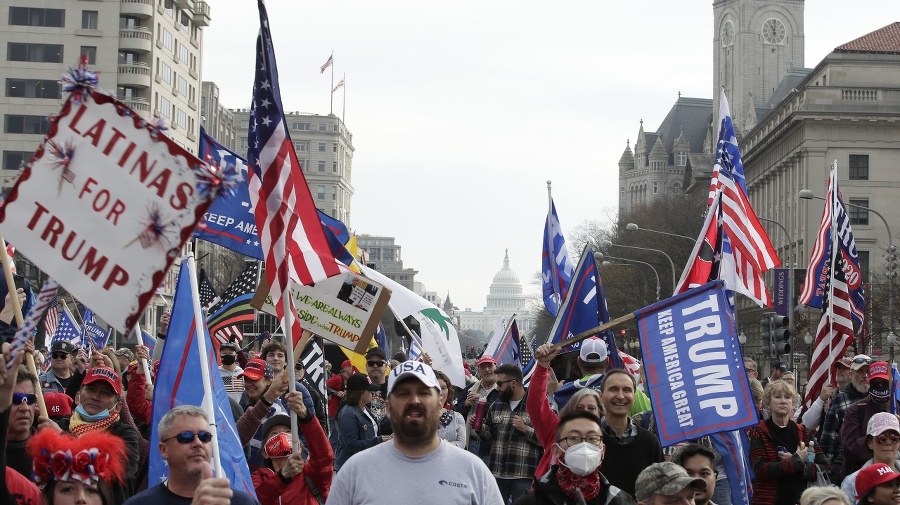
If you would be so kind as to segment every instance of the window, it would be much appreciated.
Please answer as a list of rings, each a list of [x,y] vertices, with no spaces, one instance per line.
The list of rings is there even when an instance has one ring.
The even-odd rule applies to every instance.
[[[242,120],[240,123],[240,127],[243,129],[249,129],[249,120]]]
[[[97,57],[97,46],[81,46],[80,55],[86,58],[88,64],[95,65]]]
[[[333,148],[333,152],[336,153],[338,152],[338,144],[336,143],[334,143],[332,144]]]
[[[295,148],[295,150],[300,152],[304,152],[307,150],[306,147],[306,142],[294,142]]]
[[[337,173],[337,162],[332,162],[332,171],[333,173]]]
[[[172,110],[172,105],[170,101],[165,97],[159,97],[159,105],[158,109],[162,116],[167,118],[171,118]]]
[[[31,98],[38,98],[57,99],[61,98],[59,81],[53,80],[27,79],[14,79],[6,78],[6,97]]]
[[[338,132],[339,131],[338,126],[336,123],[334,126],[333,124],[333,130],[334,132]]]
[[[5,115],[5,133],[36,134],[46,134],[49,127],[49,122],[47,116],[27,115],[8,115]]]
[[[2,168],[8,170],[17,170],[22,168],[31,158],[33,151],[3,151],[3,155]]]
[[[325,186],[323,185],[317,185],[317,199],[322,200],[326,199],[325,198]]]
[[[190,24],[190,16],[187,11],[182,11],[181,16],[181,21],[182,29],[187,32],[189,30]]]
[[[869,225],[869,203],[868,199],[851,199],[848,200],[847,210],[850,217],[850,225]]]
[[[139,62],[139,57],[136,52],[128,51],[121,51],[118,55],[118,64],[134,64]]]
[[[177,112],[177,118],[176,120],[179,127],[183,128],[187,128],[187,126],[188,120],[187,113],[180,109],[178,109]]]
[[[297,130],[304,131],[308,131],[312,128],[310,123],[301,123],[297,122],[299,123],[293,123],[292,125],[292,129]]]
[[[179,61],[184,63],[188,63],[189,59],[190,60],[188,47],[184,44],[180,44],[178,50],[178,55]]]
[[[8,42],[8,61],[42,62],[47,63],[63,63],[63,45],[59,44],[54,44],[20,43]]]
[[[120,28],[129,29],[133,29],[138,28],[142,26],[140,18],[129,16],[120,16]]]
[[[158,70],[160,74],[163,81],[169,84],[173,83],[172,82],[172,70],[170,66],[164,62],[157,60],[159,64],[159,68]]]
[[[327,130],[327,125],[325,124],[320,123],[318,126],[320,132],[326,132]]]
[[[869,155],[851,155],[849,157],[849,180],[869,180]]]
[[[25,7],[10,7],[9,14],[9,24],[23,26],[59,27],[60,28],[65,26],[65,9],[59,9],[29,8]]]
[[[869,271],[870,265],[870,252],[866,251],[858,250],[858,257],[860,269],[864,279],[867,279]]]
[[[84,10],[82,13],[82,22],[81,29],[87,29],[96,30],[98,26],[98,11],[93,11]]]
[[[177,85],[178,93],[183,96],[188,96],[188,84],[186,79],[178,75],[177,80]]]
[[[336,189],[333,185],[332,188],[332,200],[335,201],[337,200],[336,191]]]
[[[163,28],[161,34],[161,40],[164,47],[170,51],[174,49],[174,38],[172,34],[167,29]]]
[[[164,5],[165,13],[170,17],[174,17],[174,0],[164,0]]]
[[[687,157],[687,153],[682,151],[677,153],[677,166],[686,166]]]
[[[122,100],[133,100],[139,98],[138,91],[136,88],[121,86],[117,87],[117,97]]]
[[[659,183],[657,182],[653,182],[653,194],[658,194],[659,192]]]
[[[322,142],[321,142],[319,143],[318,144],[318,151],[321,152],[326,152],[326,143]]]
[[[323,173],[325,172],[325,161],[318,161],[317,166],[317,168],[318,172]]]

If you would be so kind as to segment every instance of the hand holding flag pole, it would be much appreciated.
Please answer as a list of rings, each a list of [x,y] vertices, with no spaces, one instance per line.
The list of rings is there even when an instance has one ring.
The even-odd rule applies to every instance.
[[[13,276],[11,264],[11,259],[8,254],[6,247],[0,247],[0,258],[8,290],[10,300],[13,306],[13,310],[18,329],[23,327],[24,321],[21,304],[17,295],[17,290]],[[35,391],[40,414],[41,416],[48,417],[47,411],[42,392],[39,387]],[[30,353],[26,353],[25,362],[29,372],[35,376],[40,376],[36,368],[33,355]],[[2,236],[0,238],[0,244],[6,243]]]
[[[144,373],[145,381],[146,385],[152,385],[152,380],[150,376],[150,372],[148,364],[146,359],[140,358],[140,363]],[[139,343],[143,341],[141,331],[140,324],[141,323],[137,322],[132,330],[135,340]]]
[[[552,351],[581,342],[600,333],[614,328],[623,324],[634,320],[636,316],[632,313],[628,313],[608,322],[582,332],[567,339],[551,345],[551,349]]]
[[[296,381],[293,371],[295,363],[293,340],[293,318],[295,314],[292,304],[292,296],[289,288],[286,286],[282,296],[282,301],[284,305],[284,319],[285,347],[285,357],[289,373],[288,386],[288,391],[292,394],[296,392]],[[299,443],[299,427],[297,413],[292,409],[288,409],[290,415],[291,423],[292,446],[296,448]],[[276,371],[276,373],[281,373],[281,371]]]

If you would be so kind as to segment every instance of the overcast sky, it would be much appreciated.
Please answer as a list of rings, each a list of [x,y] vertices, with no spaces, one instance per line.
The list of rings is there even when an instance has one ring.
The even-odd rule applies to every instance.
[[[542,233],[547,210],[547,180],[553,180],[553,195],[564,233],[587,220],[610,221],[617,209],[617,163],[629,138],[633,144],[642,118],[647,131],[655,131],[681,92],[686,97],[712,98],[712,2],[695,0],[638,2],[607,1],[459,1],[455,2],[369,1],[296,2],[292,0],[267,1],[279,70],[285,110],[329,114],[330,70],[322,75],[318,69],[334,51],[335,84],[346,74],[346,124],[352,133],[354,148],[350,227],[358,233],[393,236],[402,247],[403,265],[420,271],[416,279],[462,308],[482,309],[493,275],[501,268],[505,248],[527,291],[539,291],[530,281],[540,267]],[[210,26],[204,30],[202,79],[218,83],[221,103],[233,109],[250,106],[258,16],[256,1],[207,0],[212,10]],[[816,66],[833,48],[900,19],[900,3],[893,0],[811,0],[805,8],[806,67]],[[343,92],[334,94],[334,113],[342,114]]]

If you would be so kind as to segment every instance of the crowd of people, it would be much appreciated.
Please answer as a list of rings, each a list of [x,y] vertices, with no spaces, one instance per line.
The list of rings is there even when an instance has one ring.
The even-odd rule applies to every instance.
[[[219,346],[219,370],[252,480],[253,493],[231,489],[232,482],[215,472],[212,461],[215,424],[199,406],[178,405],[153,426],[153,377],[158,369],[146,347],[99,350],[89,354],[66,341],[55,341],[46,352],[49,364],[39,376],[20,363],[30,353],[40,363],[44,354],[29,346],[12,363],[8,343],[0,357],[0,434],[3,444],[0,502],[22,505],[262,504],[473,503],[484,504],[664,504],[731,505],[731,483],[708,437],[664,448],[659,442],[647,392],[631,372],[610,368],[608,350],[602,339],[588,339],[581,345],[576,362],[580,378],[560,384],[553,369],[560,351],[546,344],[535,351],[536,367],[527,385],[521,368],[483,355],[465,388],[456,387],[447,375],[430,367],[430,359],[409,362],[401,352],[390,358],[379,346],[367,350],[364,370],[357,370],[349,359],[333,375],[327,365],[324,393],[308,377],[302,361],[287,364],[285,347],[279,341],[265,341],[257,353],[230,342]],[[761,422],[748,429],[753,505],[900,504],[900,420],[890,412],[890,366],[860,354],[834,363],[836,387],[826,386],[810,408],[801,410],[793,373],[776,361],[768,377],[759,382],[756,362],[744,361]],[[165,461],[169,476],[162,482],[150,481],[148,460],[158,457]],[[42,393],[47,415],[37,412],[38,392]],[[299,442],[292,436],[292,416],[296,417]],[[160,444],[149,446],[154,431]]]

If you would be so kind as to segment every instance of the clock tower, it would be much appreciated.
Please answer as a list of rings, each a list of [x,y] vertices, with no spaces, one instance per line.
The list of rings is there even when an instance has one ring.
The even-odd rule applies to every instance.
[[[718,121],[719,90],[724,86],[735,126],[740,130],[745,123],[751,106],[762,106],[767,102],[790,68],[804,66],[804,0],[714,0],[714,37],[713,41],[714,63],[714,88],[713,92],[714,118]]]

